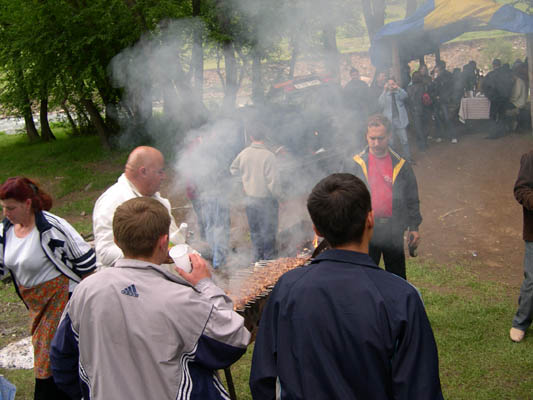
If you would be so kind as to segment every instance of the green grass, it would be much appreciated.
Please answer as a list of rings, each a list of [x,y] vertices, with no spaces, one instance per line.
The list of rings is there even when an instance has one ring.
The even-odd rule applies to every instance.
[[[523,343],[517,344],[510,341],[508,334],[516,307],[516,293],[510,297],[506,287],[494,283],[483,281],[460,266],[449,268],[412,263],[408,272],[410,279],[421,290],[428,314],[433,327],[439,351],[441,379],[445,398],[454,399],[530,399],[533,392],[533,378],[529,373],[533,365],[533,359],[529,356],[533,349],[533,339],[527,336]]]
[[[0,182],[11,176],[23,175],[38,180],[52,196],[54,201],[52,212],[69,220],[80,233],[87,235],[92,231],[90,215],[97,196],[106,188],[115,182],[124,164],[127,155],[127,151],[113,152],[103,151],[98,136],[85,136],[73,137],[68,135],[68,131],[63,128],[55,128],[54,133],[58,140],[49,142],[29,143],[26,134],[8,135],[0,133],[0,152],[2,156],[0,163]]]
[[[0,180],[4,181],[7,177],[19,174],[23,170],[25,175],[34,177],[53,178],[56,182],[57,191],[55,195],[60,198],[70,193],[82,190],[88,184],[92,184],[94,189],[104,188],[115,179],[111,174],[98,172],[98,163],[103,160],[116,159],[118,164],[123,164],[124,155],[102,151],[99,140],[96,136],[88,136],[72,137],[68,136],[66,130],[61,128],[53,131],[58,140],[49,142],[29,143],[25,134],[13,135],[1,135],[0,140],[0,150],[2,154],[2,168],[0,172]]]

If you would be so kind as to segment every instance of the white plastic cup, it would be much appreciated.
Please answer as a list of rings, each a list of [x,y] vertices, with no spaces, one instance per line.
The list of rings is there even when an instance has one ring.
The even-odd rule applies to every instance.
[[[172,258],[176,266],[184,270],[185,272],[190,273],[192,269],[191,263],[189,257],[189,246],[186,244],[180,244],[172,247],[169,252],[170,257]]]

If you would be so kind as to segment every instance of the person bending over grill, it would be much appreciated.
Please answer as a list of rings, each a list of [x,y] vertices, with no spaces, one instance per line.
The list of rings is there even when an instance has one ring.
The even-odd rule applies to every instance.
[[[371,207],[370,195],[364,183],[354,175],[343,173],[330,175],[319,182],[312,191],[307,201],[307,207],[317,234],[326,238],[333,248],[325,251],[313,260],[309,266],[296,269],[284,274],[273,289],[262,315],[253,355],[250,379],[250,387],[254,400],[275,399],[277,390],[283,400],[302,399],[375,399],[443,399],[438,368],[438,355],[433,333],[418,291],[406,281],[377,267],[368,253],[370,239],[374,228],[374,217]]]
[[[391,123],[384,115],[376,114],[368,119],[366,136],[368,147],[348,161],[344,170],[354,174],[366,183],[372,195],[372,209],[374,210],[375,224],[374,234],[370,243],[369,254],[378,266],[382,255],[384,259],[385,269],[405,279],[406,271],[403,234],[405,230],[409,229],[409,245],[411,249],[416,249],[420,239],[418,228],[422,220],[419,208],[418,188],[416,178],[409,162],[402,158],[389,147],[389,142],[391,138]]]
[[[182,398],[204,400],[229,398],[214,372],[231,364],[240,358],[245,351],[251,335],[244,326],[244,319],[234,311],[232,302],[212,281],[205,261],[198,254],[189,255],[193,268],[190,274],[176,267],[181,279],[160,266],[167,259],[169,236],[170,216],[167,208],[156,199],[142,197],[126,201],[116,209],[113,220],[114,239],[125,255],[115,263],[115,268],[107,268],[84,280],[77,288],[71,297],[53,341],[50,355],[55,383],[74,399],[156,399],[161,400]]]

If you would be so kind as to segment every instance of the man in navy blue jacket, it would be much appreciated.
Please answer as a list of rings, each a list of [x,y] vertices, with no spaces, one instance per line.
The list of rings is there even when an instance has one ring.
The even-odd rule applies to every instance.
[[[254,400],[277,398],[286,399],[443,399],[439,378],[437,349],[432,330],[418,291],[406,281],[377,267],[368,254],[369,242],[373,231],[374,221],[369,192],[362,180],[350,174],[333,174],[318,183],[308,198],[307,206],[317,234],[326,238],[333,248],[320,254],[309,266],[290,271],[282,276],[272,292],[263,313],[254,350],[250,380],[250,386]]]

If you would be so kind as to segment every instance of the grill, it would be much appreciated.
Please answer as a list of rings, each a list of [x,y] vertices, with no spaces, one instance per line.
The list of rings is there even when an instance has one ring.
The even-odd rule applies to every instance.
[[[252,334],[252,340],[254,340],[263,308],[271,291],[280,277],[287,271],[306,265],[310,257],[302,255],[301,257],[283,258],[272,260],[263,260],[252,264],[248,267],[230,272],[226,279],[222,278],[218,284],[228,295],[232,300],[236,311],[245,318],[245,325]]]
[[[221,288],[225,290],[228,295],[232,300],[236,311],[244,318],[246,328],[251,332],[252,336],[251,342],[255,340],[262,312],[271,291],[280,277],[287,271],[307,265],[310,260],[309,256],[302,255],[301,257],[287,258],[282,258],[274,260],[263,260],[255,263],[246,268],[234,271],[232,271],[226,279],[222,278],[218,283]],[[224,369],[227,384],[229,393],[232,400],[237,399],[230,368],[229,367]]]

